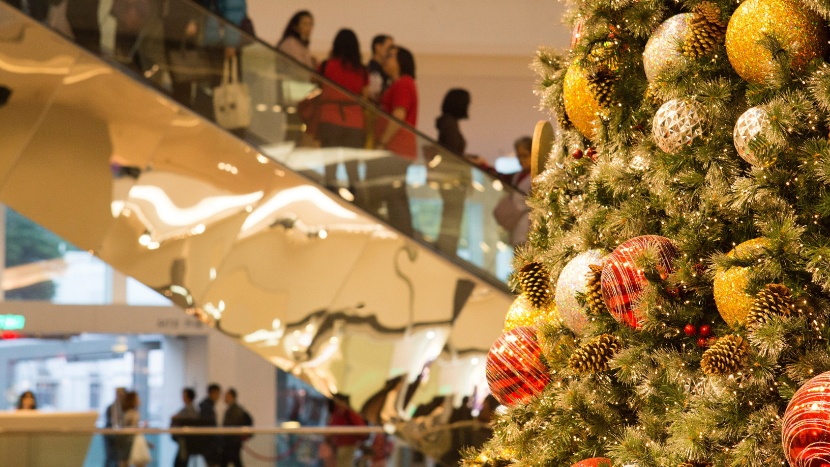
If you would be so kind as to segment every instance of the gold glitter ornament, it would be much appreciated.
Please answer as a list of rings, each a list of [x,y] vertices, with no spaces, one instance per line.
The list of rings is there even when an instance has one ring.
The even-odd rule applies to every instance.
[[[714,296],[718,311],[727,324],[734,329],[745,323],[747,316],[753,305],[754,297],[744,291],[749,283],[749,275],[752,267],[734,267],[727,269],[719,268],[716,272],[714,282]],[[728,253],[728,257],[748,260],[756,260],[769,245],[768,238],[757,238],[740,244]]]
[[[750,83],[763,84],[774,70],[773,55],[758,42],[768,36],[774,37],[781,41],[782,47],[792,50],[792,71],[802,72],[811,60],[821,57],[826,53],[828,38],[823,20],[816,14],[796,0],[747,0],[736,9],[728,23],[725,42],[729,61],[739,76]]]
[[[572,63],[567,72],[564,81],[563,92],[565,108],[570,120],[579,132],[588,139],[594,138],[595,130],[595,121],[604,116],[600,103],[590,89],[587,71],[576,63]]]
[[[535,325],[539,322],[554,323],[559,323],[560,320],[557,308],[554,302],[550,301],[544,309],[535,308],[525,294],[522,294],[516,298],[507,313],[503,332],[507,332],[518,327]]]

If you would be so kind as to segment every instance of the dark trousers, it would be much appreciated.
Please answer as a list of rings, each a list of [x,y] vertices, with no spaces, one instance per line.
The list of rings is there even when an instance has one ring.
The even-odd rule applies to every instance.
[[[181,452],[180,452],[182,448],[180,447],[175,458],[174,465],[174,467],[187,467],[187,466],[189,462],[189,457],[188,455],[180,456]]]
[[[236,446],[225,446],[223,450],[222,458],[221,467],[225,467],[229,465],[236,467],[242,467],[241,456],[241,444]]]
[[[387,209],[386,219],[389,224],[403,233],[410,236],[413,234],[413,227],[409,201],[407,191],[406,174],[411,161],[397,156],[391,156],[368,161],[366,168],[367,198],[364,208],[371,213],[379,217],[384,218],[379,212],[384,203]]]
[[[318,126],[318,137],[323,148],[343,147],[350,148],[363,148],[365,143],[365,134],[363,129],[346,127],[326,122],[321,122]],[[354,160],[349,160],[344,162],[350,186],[355,187],[359,181],[358,166],[358,161]],[[332,187],[336,186],[336,173],[339,163],[326,165],[325,170],[325,183],[328,187]]]
[[[103,437],[105,452],[105,458],[104,467],[119,467],[119,462],[117,452],[115,445],[115,436],[105,436]]]
[[[458,242],[461,237],[461,228],[464,215],[467,187],[463,185],[459,186],[453,185],[447,188],[442,187],[441,194],[443,204],[440,231],[436,243],[438,250],[446,254],[453,256],[457,255]]]

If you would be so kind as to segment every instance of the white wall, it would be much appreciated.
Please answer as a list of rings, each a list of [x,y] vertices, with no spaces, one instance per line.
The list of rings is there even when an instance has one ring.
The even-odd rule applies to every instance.
[[[438,116],[443,95],[452,87],[464,87],[472,93],[470,120],[461,125],[468,142],[468,153],[480,155],[491,161],[512,151],[512,142],[519,136],[532,134],[536,122],[550,116],[538,110],[538,99],[533,94],[534,74],[528,67],[539,44],[564,48],[569,44],[570,31],[560,23],[565,4],[552,0],[515,0],[510,2],[489,0],[358,0],[352,1],[324,0],[248,0],[249,12],[259,37],[273,44],[277,41],[291,15],[298,10],[309,9],[315,17],[315,28],[312,38],[312,50],[319,57],[325,57],[336,33],[341,27],[351,27],[357,34],[367,55],[371,39],[376,33],[387,33],[412,51],[416,58],[420,101],[418,129],[431,137],[435,137],[434,120]]]

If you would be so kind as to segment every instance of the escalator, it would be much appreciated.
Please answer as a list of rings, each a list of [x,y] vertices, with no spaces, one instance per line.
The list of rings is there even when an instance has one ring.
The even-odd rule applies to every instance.
[[[409,420],[419,407],[445,399],[449,409],[427,423],[445,423],[462,398],[472,396],[479,404],[487,392],[484,368],[488,348],[501,332],[503,316],[513,300],[506,284],[512,249],[492,214],[503,198],[522,199],[522,194],[361,100],[186,0],[168,0],[128,35],[108,18],[60,33],[0,1],[0,86],[10,89],[9,99],[0,109],[0,201],[167,297],[186,310],[279,367],[307,380],[324,395],[345,394],[351,405],[377,423]],[[411,141],[412,154],[360,148],[320,147],[303,112],[320,92],[336,95],[348,106],[358,106],[373,125],[400,124],[397,136]],[[211,95],[222,80],[226,55],[238,57],[238,74],[250,97],[246,125],[228,130],[218,125]],[[192,38],[170,33],[172,24],[196,24]],[[167,57],[174,51],[186,51],[193,59],[172,61]],[[349,179],[344,166],[357,167],[358,177]],[[221,41],[205,46],[216,27]]]

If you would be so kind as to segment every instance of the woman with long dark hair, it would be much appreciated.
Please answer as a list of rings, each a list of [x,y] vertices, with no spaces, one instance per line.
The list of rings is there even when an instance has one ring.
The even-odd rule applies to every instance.
[[[402,127],[397,121],[401,121],[412,127],[417,126],[418,94],[415,79],[415,61],[410,51],[402,47],[396,47],[390,51],[389,56],[384,64],[384,69],[392,82],[381,98],[380,106],[383,111],[391,115],[397,120],[393,120],[379,116],[376,125],[376,147],[393,152],[389,156],[374,160],[371,164],[367,164],[366,179],[373,179],[368,210],[380,216],[380,209],[385,202],[389,223],[409,236],[413,232],[411,215],[406,189],[406,176],[409,165],[417,158],[417,144],[415,134],[412,130]]]
[[[322,86],[320,118],[317,135],[322,147],[334,147],[363,148],[365,143],[364,116],[362,108],[356,100],[338,89],[324,83]],[[352,93],[366,97],[368,93],[369,75],[362,63],[359,42],[355,33],[350,29],[341,29],[335,37],[330,58],[320,66],[319,73],[341,87]],[[353,190],[358,182],[358,160],[344,160],[350,186]],[[338,163],[326,165],[326,185],[332,188],[336,186],[336,171]]]
[[[313,18],[310,12],[305,9],[294,14],[288,23],[280,40],[276,45],[277,49],[294,58],[310,68],[316,68],[316,62],[311,53],[309,48],[310,38],[314,25]]]
[[[467,191],[471,181],[471,167],[457,156],[467,157],[465,153],[467,143],[460,129],[460,120],[468,118],[468,111],[471,100],[469,92],[464,89],[456,88],[448,91],[442,103],[442,113],[436,120],[436,127],[438,131],[438,143],[451,153],[444,153],[438,161],[433,158],[429,165],[430,179],[439,181],[442,204],[442,216],[439,233],[436,242],[436,247],[447,254],[455,256],[460,236]]]

